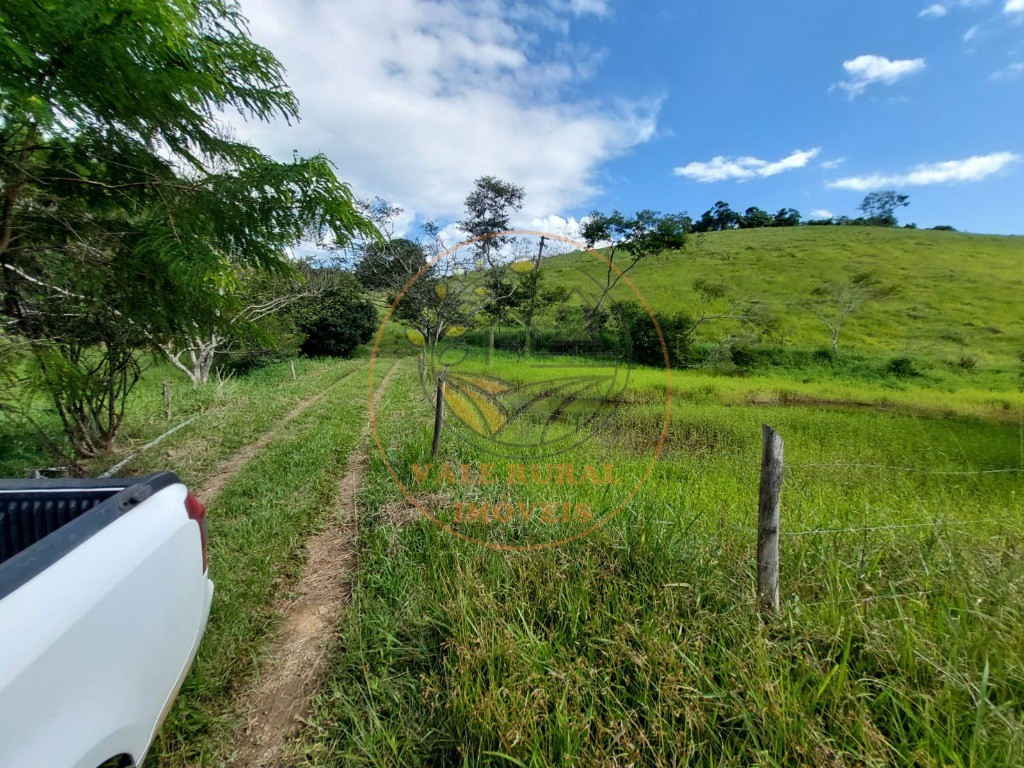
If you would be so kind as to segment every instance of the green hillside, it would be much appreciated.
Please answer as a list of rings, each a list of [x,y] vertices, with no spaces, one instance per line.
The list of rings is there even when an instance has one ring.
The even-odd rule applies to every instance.
[[[656,311],[699,311],[700,302],[691,284],[699,278],[726,286],[732,298],[763,302],[777,316],[784,347],[815,349],[829,347],[830,333],[812,313],[796,305],[824,282],[848,280],[852,275],[866,272],[897,291],[890,297],[870,302],[850,317],[842,332],[839,351],[874,356],[906,355],[935,363],[954,363],[972,357],[979,370],[1015,371],[1024,348],[1024,237],[979,236],[952,232],[852,227],[802,227],[718,232],[692,236],[683,252],[668,253],[638,264],[628,275]],[[547,259],[548,277],[552,284],[580,285],[579,269],[603,282],[605,269],[584,253]],[[720,324],[705,331],[708,338],[722,337],[737,329]],[[621,283],[612,295],[624,299],[632,298],[633,292]]]

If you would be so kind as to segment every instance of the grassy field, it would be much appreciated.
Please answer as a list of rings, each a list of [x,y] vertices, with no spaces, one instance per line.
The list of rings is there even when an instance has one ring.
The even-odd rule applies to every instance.
[[[1024,762],[1024,660],[1019,639],[1024,628],[1022,548],[1024,481],[1024,465],[1019,396],[1000,404],[926,396],[908,393],[900,406],[885,389],[841,393],[859,404],[809,407],[788,398],[768,397],[760,382],[676,373],[676,393],[664,453],[637,495],[608,525],[572,543],[536,552],[498,551],[455,537],[417,514],[399,491],[381,455],[374,457],[366,489],[359,574],[352,613],[342,627],[333,669],[291,759],[308,766],[361,765],[829,765],[1012,766]],[[388,463],[438,518],[461,498],[497,502],[511,493],[499,460],[453,436],[438,459],[454,465],[498,462],[494,486],[417,482],[413,466],[428,463],[431,411],[409,365],[392,387],[397,417],[378,420]],[[619,408],[581,445],[558,462],[612,461],[627,486],[642,471],[665,406],[665,372],[634,371]],[[767,622],[754,609],[754,557],[760,425],[774,424],[787,441],[788,472],[783,495],[782,615]],[[458,523],[449,521],[460,533],[506,545],[538,543],[553,536],[544,520]],[[469,360],[461,373],[524,383],[550,373],[504,356],[489,368]],[[579,486],[559,491],[601,512],[607,488]]]
[[[867,267],[901,284],[901,294],[853,319],[839,360],[728,375],[716,370],[613,369],[601,361],[498,353],[490,366],[476,348],[450,371],[447,430],[438,458],[429,457],[434,408],[412,358],[403,359],[375,416],[375,439],[360,504],[358,567],[351,605],[339,621],[327,675],[284,764],[321,768],[337,766],[1018,766],[1024,763],[1024,400],[1013,365],[1022,341],[1017,305],[1019,240],[943,233],[819,230],[722,233],[694,243],[694,250],[638,267],[635,281],[658,306],[683,308],[691,280],[699,275],[783,302],[801,285]],[[299,361],[297,381],[282,364],[194,390],[165,365],[151,368],[134,394],[124,432],[110,453],[88,465],[95,474],[174,424],[196,414],[196,420],[124,468],[123,475],[171,468],[196,489],[250,450],[210,502],[211,572],[218,587],[210,625],[189,678],[152,751],[155,766],[222,766],[247,693],[303,563],[303,542],[336,515],[338,480],[367,420],[368,349],[350,361]],[[782,498],[781,613],[769,618],[756,610],[756,515],[761,427],[773,425],[786,441],[786,475]],[[34,433],[6,424],[0,454],[1,471],[15,476],[50,462]],[[906,350],[908,327],[927,341],[923,376],[900,378],[881,374],[878,362]],[[792,344],[821,347],[825,337],[810,318],[790,314]],[[392,328],[372,378],[378,383],[399,349],[401,334]],[[166,421],[159,389],[166,378],[174,388],[172,419]],[[915,307],[930,307],[916,326],[903,319],[911,296]],[[965,350],[980,359],[976,371],[951,365]],[[572,257],[557,257],[550,268],[566,280]],[[953,328],[970,337],[972,346],[951,342]]]
[[[1024,562],[1024,472],[1024,448],[1024,395],[1013,391],[945,390],[924,384],[874,385],[835,379],[806,383],[779,375],[734,377],[699,371],[673,371],[669,424],[661,455],[635,495],[606,525],[568,544],[534,551],[502,551],[456,537],[423,517],[401,492],[388,466],[432,514],[470,538],[501,545],[543,544],[589,527],[560,519],[455,521],[455,504],[496,502],[516,494],[588,505],[597,521],[646,473],[666,410],[669,378],[663,370],[633,369],[617,394],[618,406],[576,433],[596,398],[585,394],[541,406],[541,422],[558,410],[558,433],[587,437],[550,461],[602,467],[610,463],[621,486],[510,487],[501,464],[451,411],[439,464],[499,464],[492,486],[417,476],[413,466],[429,464],[432,409],[409,358],[400,366],[375,421],[384,454],[373,451],[362,500],[358,573],[351,607],[339,621],[329,673],[297,740],[288,745],[287,764],[312,766],[783,765],[1015,766],[1024,761]],[[174,420],[201,412],[199,419],[125,468],[127,474],[171,467],[195,487],[206,483],[221,464],[261,437],[266,446],[228,480],[211,505],[211,566],[218,596],[199,658],[152,752],[156,766],[220,766],[239,716],[237,700],[252,684],[281,607],[302,565],[302,543],[333,514],[337,482],[367,416],[365,357],[347,362],[302,362],[294,383],[284,365],[267,369],[176,397]],[[754,608],[756,497],[761,423],[773,424],[786,439],[787,473],[783,494],[782,613],[768,621]],[[459,393],[459,378],[531,386],[554,375],[579,375],[580,359],[497,357],[489,367],[477,352],[454,370],[450,393]],[[138,391],[122,453],[165,428],[156,369]],[[505,435],[528,437],[535,424],[509,423]],[[611,376],[602,364],[587,363],[586,376]],[[310,405],[285,426],[284,415]]]
[[[691,284],[698,278],[725,285],[733,298],[763,301],[779,318],[786,345],[801,349],[825,348],[829,343],[829,333],[811,313],[795,306],[823,282],[844,280],[858,273],[869,272],[884,285],[898,289],[893,296],[871,303],[851,318],[841,337],[841,350],[871,357],[909,355],[920,360],[933,373],[943,373],[966,357],[977,361],[976,379],[986,370],[997,374],[983,386],[1010,385],[1024,349],[1024,325],[1020,298],[1024,291],[1024,238],[974,235],[950,232],[876,228],[804,227],[720,232],[691,236],[686,250],[645,260],[628,274],[655,310],[693,310],[699,303]],[[572,288],[580,282],[580,270],[603,283],[603,266],[583,253],[547,259],[550,282]],[[613,295],[625,299],[635,299],[628,287],[620,286]],[[708,327],[708,334],[723,336],[730,326]]]

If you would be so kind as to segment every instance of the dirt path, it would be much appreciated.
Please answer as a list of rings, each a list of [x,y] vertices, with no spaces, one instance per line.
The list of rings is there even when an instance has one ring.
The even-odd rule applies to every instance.
[[[350,457],[339,486],[336,504],[337,514],[332,516],[325,530],[311,537],[307,543],[307,561],[295,590],[298,596],[283,609],[282,621],[261,667],[260,677],[255,687],[238,698],[249,718],[245,726],[236,731],[228,765],[241,767],[268,768],[281,765],[283,745],[295,732],[317,688],[326,663],[337,618],[351,597],[350,577],[355,572],[358,522],[356,502],[368,466],[367,441],[370,427],[367,423]],[[376,387],[375,404],[380,401],[398,364],[396,362]]]
[[[321,391],[301,401],[280,420],[273,429],[261,435],[259,439],[243,448],[220,463],[216,469],[195,494],[208,507],[231,478],[270,443],[283,427],[301,415],[304,411],[320,402],[334,388],[362,367],[358,366],[344,374],[336,381]]]

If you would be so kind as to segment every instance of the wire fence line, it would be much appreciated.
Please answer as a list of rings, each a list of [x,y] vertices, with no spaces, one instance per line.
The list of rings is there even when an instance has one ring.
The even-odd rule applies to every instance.
[[[990,518],[986,519],[976,519],[957,521],[949,521],[941,520],[922,523],[888,525],[841,528],[800,529],[792,531],[780,531],[780,536],[797,536],[819,534],[858,532],[863,532],[948,526],[969,526],[990,523],[1003,523],[1007,522],[1006,518]]]
[[[794,607],[807,606],[835,605],[841,602],[841,597],[851,597],[850,603],[861,604],[880,600],[912,598],[919,598],[935,594],[943,590],[931,589],[899,593],[886,593],[857,597],[850,595],[837,596],[833,599],[814,601],[805,601],[798,599],[793,601]],[[905,621],[900,618],[891,621]]]
[[[924,528],[972,526],[976,525],[1008,522],[1008,518],[986,518],[988,519],[952,520],[941,520],[921,523],[849,527],[813,528],[799,529],[790,531],[780,530],[778,536],[785,537],[848,533],[861,533],[877,531]],[[759,529],[753,528],[744,528],[748,533],[757,533]]]
[[[787,462],[784,468],[846,468],[869,469],[880,469],[930,475],[957,476],[1024,473],[1024,467],[981,470],[933,470],[922,468],[902,467],[880,464],[840,463],[791,463]]]
[[[1021,466],[986,469],[937,469],[862,462],[789,462],[784,460],[784,445],[780,435],[769,425],[762,427],[762,455],[758,510],[757,547],[758,591],[761,609],[767,613],[779,610],[779,540],[818,535],[851,534],[867,534],[873,532],[950,528],[968,529],[995,524],[1018,524],[1024,520],[1024,514],[1007,509],[1004,516],[996,518],[955,519],[951,520],[935,519],[925,522],[866,524],[845,527],[827,526],[798,528],[786,531],[781,524],[780,499],[786,469],[801,469],[835,471],[851,469],[877,470],[929,476],[954,477],[986,477],[1024,475],[1024,419],[1021,421]],[[920,597],[930,594],[931,589],[899,594],[879,594],[857,599],[857,603],[875,600]],[[836,602],[830,600],[819,603],[802,602],[803,606]]]
[[[793,463],[785,462],[784,468],[821,468],[830,469],[834,468],[879,469],[927,475],[946,476],[968,476],[1024,473],[1024,467],[977,470],[932,470],[924,468],[904,467],[890,465],[841,462],[837,463]],[[893,524],[870,526],[816,528],[799,529],[790,531],[780,530],[779,535],[785,537],[837,533],[847,533],[924,528],[943,526],[969,526],[982,524],[1006,522],[1007,518],[990,518],[988,519],[954,520],[937,520],[929,522],[904,524]]]

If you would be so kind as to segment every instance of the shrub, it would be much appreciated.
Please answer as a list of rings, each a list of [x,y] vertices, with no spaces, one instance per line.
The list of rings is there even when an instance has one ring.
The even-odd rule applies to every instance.
[[[260,319],[246,335],[238,340],[236,346],[228,353],[223,367],[228,371],[243,374],[267,365],[285,361],[298,355],[300,343],[304,336],[297,330],[294,320],[285,313],[279,313]]]
[[[906,356],[899,356],[890,360],[886,366],[885,372],[898,378],[907,378],[919,376],[920,372],[911,358]]]
[[[738,368],[742,370],[748,371],[757,366],[759,362],[759,356],[751,347],[744,345],[734,345],[731,350],[731,359],[733,364]]]
[[[338,273],[334,285],[323,294],[298,303],[294,309],[296,325],[305,338],[300,346],[302,353],[309,356],[346,357],[358,346],[367,342],[372,338],[377,326],[376,310],[373,304],[362,295],[360,286],[354,277],[347,273]]]
[[[632,360],[638,364],[664,367],[664,352],[656,329],[649,313],[638,302],[623,302],[615,305],[616,322],[620,331],[628,341]],[[670,364],[674,366],[690,365],[696,362],[699,356],[692,346],[691,332],[695,321],[685,312],[655,312],[654,316],[661,331],[669,357]]]

